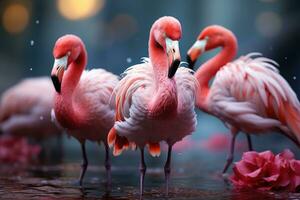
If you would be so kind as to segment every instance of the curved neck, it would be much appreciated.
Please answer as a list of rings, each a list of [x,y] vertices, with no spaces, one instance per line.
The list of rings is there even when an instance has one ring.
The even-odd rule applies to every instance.
[[[196,72],[195,76],[199,83],[199,91],[197,95],[196,105],[204,110],[206,109],[205,102],[206,104],[206,97],[208,96],[210,88],[209,87],[209,82],[215,75],[219,70],[222,67],[229,62],[233,60],[233,59],[236,55],[237,51],[237,42],[235,37],[233,36],[234,37],[229,37],[227,40],[220,44],[215,47],[216,48],[221,47],[222,49],[217,55],[206,62],[201,66],[199,68]]]
[[[74,102],[73,95],[74,91],[79,83],[80,79],[82,73],[85,68],[87,61],[87,53],[84,46],[81,44],[81,51],[77,59],[70,64],[64,74],[61,87],[61,93],[57,95],[56,101],[56,105],[58,112],[56,114],[63,126],[68,127],[81,126],[84,121],[85,117],[84,116],[85,110],[80,107],[81,106]]]
[[[149,105],[149,109],[150,113],[156,117],[161,117],[172,113],[177,111],[177,96],[176,83],[174,79],[168,78],[168,60],[167,55],[165,51],[156,41],[153,34],[150,34],[149,45],[149,55],[151,63],[153,68],[155,80],[155,86],[154,97]]]

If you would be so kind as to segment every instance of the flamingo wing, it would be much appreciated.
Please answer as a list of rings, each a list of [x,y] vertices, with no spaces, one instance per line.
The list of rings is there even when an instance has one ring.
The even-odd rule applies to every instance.
[[[131,115],[132,112],[139,113],[145,113],[147,112],[144,103],[145,98],[141,95],[143,90],[148,87],[151,87],[154,79],[152,66],[148,59],[144,58],[144,63],[136,65],[130,67],[123,73],[123,77],[114,91],[112,98],[116,103],[115,122],[119,124],[125,121],[130,121],[132,116]],[[110,132],[108,136],[108,141],[109,145],[114,147],[113,155],[120,155],[122,151],[130,146],[134,148],[136,147],[136,144],[127,140],[126,135],[120,135],[114,126]],[[160,147],[159,143],[153,143],[149,142],[148,144],[150,154],[153,156],[158,156],[160,153]],[[133,102],[136,104],[142,105],[137,109]],[[138,111],[138,109],[143,109],[142,112]]]
[[[228,120],[234,124],[239,124],[243,131],[255,130],[268,131],[276,129],[280,129],[287,136],[299,144],[300,138],[300,104],[295,93],[287,82],[280,74],[275,66],[276,64],[273,60],[259,56],[253,59],[254,54],[248,54],[223,67],[218,73],[212,87],[212,91],[210,95],[212,102],[215,102],[215,112],[219,114],[223,118]]]
[[[179,67],[175,75],[176,84],[177,88],[178,100],[178,108],[177,113],[182,116],[182,123],[177,125],[177,128],[182,128],[182,132],[186,133],[190,133],[190,134],[195,131],[197,122],[197,117],[195,111],[195,107],[196,91],[198,91],[199,86],[198,81],[194,75],[194,71],[188,68],[184,67]],[[186,125],[189,124],[188,126]]]
[[[9,89],[4,92],[1,97],[0,110],[0,122],[1,122],[17,114],[24,114],[26,115],[35,112],[37,107],[41,107],[45,109],[48,109],[50,114],[50,110],[53,105],[52,100],[54,96],[54,89],[51,80],[47,77],[42,77],[38,78],[31,78],[25,79],[16,85]]]
[[[53,105],[53,100],[55,91],[52,83],[49,77],[40,77],[38,78],[31,78],[25,79],[19,83],[5,91],[1,96],[0,109],[0,128],[3,132],[16,135],[23,136],[31,136],[37,138],[43,138],[44,136],[48,136],[59,133],[61,129],[60,130],[51,122],[50,117],[50,112]]]
[[[103,69],[97,68],[99,69],[95,69],[88,71],[84,71],[80,79],[80,81],[74,93],[74,97],[73,98],[74,102],[83,107],[83,111],[88,111],[90,112],[87,116],[95,119],[88,119],[89,122],[93,120],[97,121],[101,120],[101,125],[108,130],[113,126],[114,105],[110,104],[110,98],[113,92],[114,88],[117,84],[119,80],[117,76]]]

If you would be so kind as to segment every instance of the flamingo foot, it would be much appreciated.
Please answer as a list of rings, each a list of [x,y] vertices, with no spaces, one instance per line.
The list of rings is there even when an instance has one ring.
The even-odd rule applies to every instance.
[[[144,179],[146,171],[146,165],[144,159],[144,148],[140,148],[141,154],[141,158],[139,170],[140,170],[140,199],[143,199],[144,185]]]
[[[88,161],[86,153],[85,142],[84,142],[82,143],[81,144],[82,154],[83,158],[83,162],[81,166],[81,171],[80,176],[78,181],[80,186],[82,186],[84,176],[86,172],[88,165]]]
[[[172,149],[172,145],[169,145],[168,149],[168,153],[167,160],[164,167],[165,176],[166,188],[166,197],[168,197],[169,193],[169,184],[170,178],[171,166],[170,168],[171,162],[171,157]]]

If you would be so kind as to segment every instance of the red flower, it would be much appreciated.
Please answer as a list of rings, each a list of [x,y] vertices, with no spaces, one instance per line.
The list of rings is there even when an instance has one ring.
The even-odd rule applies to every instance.
[[[32,157],[37,156],[40,152],[41,148],[37,145],[32,145],[28,144],[27,140],[24,138],[9,136],[3,136],[1,137],[0,138],[0,163],[23,163],[23,164],[27,163],[31,161]]]
[[[265,190],[285,189],[290,191],[294,191],[300,188],[300,160],[295,160],[294,155],[290,150],[284,150],[283,152],[275,156],[271,151],[265,151],[260,153],[252,151],[244,153],[241,161],[235,163],[233,170],[234,174],[231,178],[231,180],[235,186],[242,187],[258,188]]]

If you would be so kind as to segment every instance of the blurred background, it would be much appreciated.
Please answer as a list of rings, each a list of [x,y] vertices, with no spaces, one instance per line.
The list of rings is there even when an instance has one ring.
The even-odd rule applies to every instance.
[[[78,35],[85,43],[88,53],[88,69],[100,67],[118,74],[124,71],[127,67],[140,62],[140,58],[148,55],[147,49],[149,30],[153,22],[158,18],[165,15],[170,15],[178,18],[182,26],[183,36],[180,42],[181,58],[185,58],[186,51],[191,46],[202,29],[208,25],[217,24],[227,27],[236,34],[239,44],[238,56],[253,52],[260,52],[265,56],[275,60],[280,65],[279,69],[282,75],[290,84],[296,93],[300,96],[300,75],[300,58],[298,49],[300,42],[300,3],[296,0],[249,0],[245,1],[235,0],[153,0],[149,1],[141,0],[34,0],[0,0],[0,41],[0,92],[26,77],[49,76],[53,62],[52,49],[57,38],[70,33]],[[198,129],[193,135],[191,140],[202,142],[217,134],[229,136],[228,131],[219,120],[197,110],[198,118]],[[253,138],[254,148],[259,151],[270,149],[277,153],[288,147],[299,155],[299,149],[284,137],[272,134]],[[218,159],[220,165],[214,165],[220,171],[225,161],[227,150],[227,146],[218,153],[213,152],[211,157],[207,156],[207,151],[195,147],[190,154],[184,152],[185,147],[179,147],[180,156],[174,156],[175,162],[186,161],[190,159],[205,160],[210,166]],[[64,135],[63,143],[64,155],[63,159],[67,162],[75,161],[79,164],[81,157],[79,144],[73,139],[69,139]],[[90,142],[89,151],[96,152],[90,163],[103,161],[103,150]],[[161,161],[165,160],[165,155],[158,159],[148,158],[150,163],[162,167]],[[218,51],[214,51],[206,54],[197,61],[198,66]],[[121,163],[129,153],[125,153],[125,157],[115,158],[114,163]],[[245,142],[245,137],[241,134],[239,138],[241,142]],[[128,161],[138,164],[138,159]],[[236,158],[241,159],[238,153]]]

